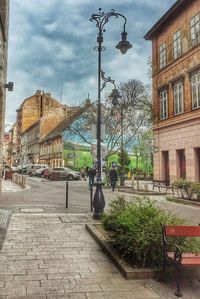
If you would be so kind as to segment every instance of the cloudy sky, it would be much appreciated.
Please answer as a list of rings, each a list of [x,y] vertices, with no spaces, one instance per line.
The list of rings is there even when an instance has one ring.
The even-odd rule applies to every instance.
[[[101,0],[97,1],[91,0],[10,0],[10,20],[9,43],[8,72],[8,81],[14,81],[14,92],[7,92],[7,102],[6,123],[13,123],[16,118],[16,110],[22,101],[32,95],[38,90],[43,90],[51,93],[53,97],[68,105],[82,103],[89,94],[91,100],[96,100],[97,94],[97,53],[93,49],[96,45],[97,29],[94,22],[90,22],[90,14],[97,13],[100,6],[105,13],[112,9],[126,16],[127,24],[128,39],[133,46],[124,56],[114,46],[120,41],[123,24],[123,19],[113,19],[106,24],[104,36],[104,44],[106,51],[102,53],[102,69],[118,83],[127,81],[131,79],[139,79],[145,83],[150,83],[147,74],[147,60],[151,53],[151,43],[143,39],[144,35],[176,0]],[[108,87],[104,92],[110,91]]]

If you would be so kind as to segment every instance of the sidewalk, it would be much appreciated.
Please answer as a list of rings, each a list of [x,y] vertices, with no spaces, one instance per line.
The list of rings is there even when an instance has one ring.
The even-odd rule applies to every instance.
[[[3,178],[2,183],[2,192],[18,192],[24,190],[23,188],[10,180],[4,180]]]
[[[94,240],[85,229],[85,223],[90,223],[94,220],[87,214],[38,214],[22,213],[20,214],[13,214],[9,226],[7,233],[0,255],[0,299],[62,299],[66,298],[77,299],[132,299],[168,299],[177,298],[173,295],[175,286],[163,285],[153,280],[125,280],[111,261],[102,251]],[[195,299],[200,298],[200,294],[198,286],[192,290],[191,286],[184,285],[184,298],[191,299]]]
[[[107,298],[111,299],[126,298],[142,299],[146,298],[157,299],[162,298],[143,281],[128,281],[122,277],[118,270],[100,248],[94,240],[85,229],[85,223],[91,221],[90,217],[85,214],[76,215],[56,214],[27,214],[13,214],[9,226],[5,240],[0,255],[0,299],[6,299],[21,298],[54,299],[68,298],[81,299],[86,298],[90,299]]]

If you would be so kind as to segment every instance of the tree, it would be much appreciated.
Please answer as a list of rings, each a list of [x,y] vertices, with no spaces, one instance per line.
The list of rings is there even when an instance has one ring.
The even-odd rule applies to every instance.
[[[138,177],[139,171],[138,163],[139,161],[139,157],[143,160],[144,164],[144,171],[147,176],[151,175],[152,171],[153,163],[152,159],[153,153],[153,133],[151,129],[147,130],[142,134],[143,135],[138,136],[138,138],[132,149],[134,154],[136,158],[136,175],[137,185],[137,189],[139,189]]]
[[[130,151],[135,143],[135,140],[142,135],[145,130],[151,126],[152,122],[151,90],[149,86],[143,84],[140,80],[132,79],[127,82],[119,84],[118,88],[120,93],[120,97],[116,106],[112,106],[112,100],[108,95],[102,102],[102,122],[106,128],[106,132],[104,137],[102,137],[102,141],[107,145],[107,161],[110,156],[119,152],[123,152]],[[97,106],[95,104],[89,105],[87,110],[82,113],[80,117],[70,125],[69,129],[65,132],[65,138],[72,141],[81,142],[92,144],[96,143],[95,136],[92,136],[92,125],[97,123]],[[123,156],[122,154],[121,159],[122,169],[124,169]]]
[[[126,150],[130,149],[133,143],[135,138],[138,134],[142,132],[145,127],[149,127],[150,119],[149,106],[147,106],[150,97],[148,93],[147,87],[139,80],[132,79],[127,82],[119,84],[118,88],[121,96],[119,100],[118,99],[118,104],[113,110],[114,119],[113,126],[107,126],[108,136],[108,148],[109,144],[112,152],[115,148],[117,152],[123,145],[123,149]]]
[[[120,178],[121,180],[120,185],[123,186],[124,184],[124,179],[125,181],[124,174],[124,170],[128,171],[128,167],[131,161],[130,157],[129,157],[127,152],[125,150],[118,152],[118,158],[119,156],[118,160],[120,164],[120,170],[119,168],[120,174]]]

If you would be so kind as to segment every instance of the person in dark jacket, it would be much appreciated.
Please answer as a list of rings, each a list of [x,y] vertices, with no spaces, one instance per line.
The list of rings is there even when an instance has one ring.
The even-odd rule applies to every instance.
[[[114,191],[116,184],[116,183],[118,179],[118,174],[114,166],[113,165],[109,173],[109,177],[112,188],[112,191]]]
[[[94,179],[96,175],[97,172],[95,167],[91,167],[88,171],[87,174],[89,178],[89,188],[92,188],[94,184]]]

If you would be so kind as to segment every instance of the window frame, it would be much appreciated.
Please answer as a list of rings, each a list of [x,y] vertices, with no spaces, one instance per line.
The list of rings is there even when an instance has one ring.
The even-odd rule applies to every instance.
[[[197,13],[197,14],[193,16],[190,20],[190,29],[191,45],[193,46],[199,43],[200,43],[200,12]],[[194,37],[194,38],[191,37],[195,36]],[[196,21],[195,19],[196,17]]]
[[[194,110],[200,108],[200,71],[197,72],[191,75],[191,87],[192,103],[192,110]],[[194,98],[194,94],[196,98],[195,100]],[[196,102],[196,105],[193,104]]]
[[[160,111],[160,120],[163,120],[168,118],[168,90],[166,89],[164,89],[159,91],[159,95]]]
[[[159,57],[160,69],[164,68],[167,64],[167,51],[166,44],[165,42],[161,44],[159,48]]]
[[[174,108],[174,114],[175,116],[184,113],[184,85],[182,81],[178,81],[180,82],[176,82],[173,86],[173,92]],[[178,106],[177,110],[179,111],[176,112],[176,102],[177,104],[177,108]],[[175,91],[176,87],[178,90]],[[178,88],[181,87],[181,90]],[[182,109],[179,108],[182,107]]]
[[[182,55],[182,44],[181,33],[181,29],[177,30],[173,35],[173,58],[176,59]]]

